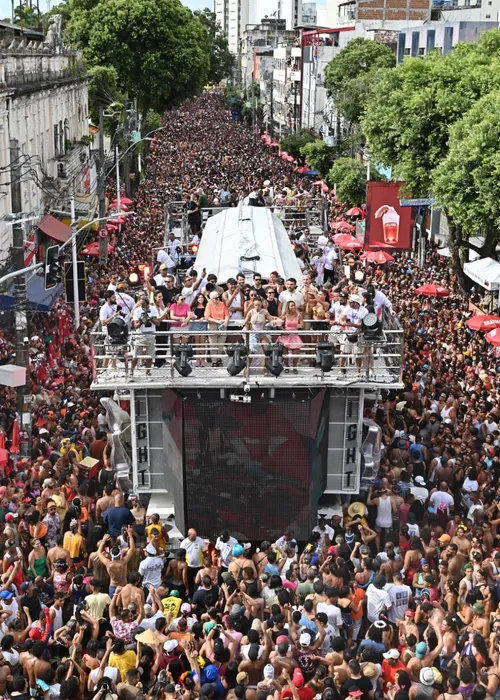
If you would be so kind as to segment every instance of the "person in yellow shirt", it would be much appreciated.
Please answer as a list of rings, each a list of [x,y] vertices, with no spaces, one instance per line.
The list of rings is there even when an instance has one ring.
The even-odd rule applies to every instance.
[[[168,597],[162,599],[162,603],[163,609],[165,616],[170,614],[172,620],[178,617],[182,601],[177,590],[170,591],[170,592]]]
[[[85,541],[79,530],[79,524],[77,520],[72,520],[70,524],[70,530],[65,533],[63,541],[63,548],[68,551],[73,562],[79,562],[85,557]]]
[[[114,667],[118,669],[121,678],[121,682],[125,682],[127,671],[136,667],[137,658],[135,652],[130,650],[125,651],[125,644],[122,639],[118,639],[113,646],[113,650],[110,655],[108,663],[110,667]]]
[[[156,513],[151,515],[151,523],[146,528],[146,534],[148,541],[154,545],[158,553],[164,552],[169,538],[166,526],[161,524],[159,514]]]

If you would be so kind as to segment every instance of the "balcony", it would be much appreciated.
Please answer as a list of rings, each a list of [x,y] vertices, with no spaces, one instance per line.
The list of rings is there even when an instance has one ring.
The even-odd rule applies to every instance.
[[[156,360],[163,360],[163,367],[137,367],[132,378],[123,361],[127,356],[129,367],[133,344],[138,332],[124,344],[111,351],[104,331],[92,332],[94,348],[94,376],[93,389],[109,390],[128,387],[173,387],[194,388],[209,385],[213,388],[238,388],[245,382],[254,387],[319,386],[353,387],[401,386],[401,373],[403,358],[403,332],[392,318],[393,327],[386,326],[379,339],[370,341],[362,339],[348,348],[344,334],[322,333],[310,330],[295,332],[272,328],[256,333],[245,330],[235,331],[204,331],[202,335],[190,335],[189,330],[156,333]],[[283,371],[277,378],[264,367],[273,345],[279,340],[286,343],[286,336],[299,334],[303,344],[293,355],[283,346]],[[180,342],[187,338],[192,351],[187,376],[181,376],[175,367],[180,358],[174,354]],[[316,362],[318,342],[333,343],[333,366],[328,371]],[[244,348],[241,372],[234,376],[229,373],[228,366],[232,361],[227,352],[234,343]],[[113,359],[117,360],[115,369],[110,367]],[[345,352],[353,346],[354,352]]]
[[[60,82],[80,79],[85,77],[87,73],[86,63],[78,62],[73,65],[64,69],[55,71],[51,70],[35,70],[29,71],[23,70],[12,72],[7,70],[5,65],[0,65],[0,86],[24,90],[28,90],[40,86]]]

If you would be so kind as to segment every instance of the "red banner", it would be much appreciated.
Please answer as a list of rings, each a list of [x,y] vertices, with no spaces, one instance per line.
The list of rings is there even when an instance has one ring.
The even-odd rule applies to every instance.
[[[367,200],[366,233],[365,244],[369,247],[410,250],[411,243],[412,207],[401,207],[399,201],[399,191],[404,182],[387,182],[369,181],[367,185]]]

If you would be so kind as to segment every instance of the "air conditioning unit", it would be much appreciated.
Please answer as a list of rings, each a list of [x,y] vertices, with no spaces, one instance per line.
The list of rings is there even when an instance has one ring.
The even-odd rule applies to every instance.
[[[65,163],[59,162],[57,165],[57,177],[60,179],[66,179],[67,177],[66,168]]]

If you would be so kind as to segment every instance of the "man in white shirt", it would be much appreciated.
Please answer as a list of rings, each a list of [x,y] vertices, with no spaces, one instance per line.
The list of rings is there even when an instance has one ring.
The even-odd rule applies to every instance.
[[[120,307],[121,314],[129,326],[130,328],[131,318],[131,314],[135,307],[136,303],[132,296],[131,296],[125,292],[126,287],[124,283],[120,282],[117,286],[115,294],[117,309]]]
[[[155,338],[156,326],[160,323],[158,311],[155,307],[150,305],[147,295],[144,294],[140,297],[138,306],[135,309],[132,316],[132,323],[135,333],[133,347],[133,357],[131,367],[130,379],[132,379],[139,356],[147,356],[145,363],[147,370],[147,374],[150,374],[150,368],[155,357],[156,346],[155,345]]]
[[[158,274],[153,277],[154,281],[157,287],[160,286],[164,286],[166,282],[166,278],[170,275],[168,265],[162,262],[159,269],[160,270]]]
[[[107,356],[111,355],[111,366],[116,369],[116,355],[120,346],[112,345],[109,341],[108,330],[107,326],[116,318],[121,314],[117,309],[117,307],[115,291],[108,289],[104,294],[105,303],[100,307],[99,317],[102,329],[106,332],[106,339],[104,348],[104,352],[106,356],[103,361],[103,368],[107,368],[109,360]]]
[[[429,492],[426,487],[426,483],[423,477],[419,475],[415,477],[414,481],[415,485],[410,488],[410,492],[414,495],[415,499],[419,500],[424,506],[429,496]]]
[[[188,566],[187,573],[189,593],[191,598],[194,592],[194,582],[198,571],[202,568],[203,556],[202,556],[207,547],[205,541],[200,537],[198,537],[196,530],[192,528],[188,530],[188,536],[181,543],[180,548],[186,550],[186,559]]]
[[[394,585],[388,590],[389,597],[392,605],[389,611],[389,620],[394,623],[398,620],[403,620],[407,609],[409,608],[409,602],[412,595],[412,590],[409,586],[405,585],[403,576],[399,573],[395,573],[393,576]]]
[[[436,514],[440,511],[446,511],[447,516],[454,508],[454,498],[448,491],[448,486],[445,482],[441,482],[439,489],[433,492],[430,497],[430,503],[434,506]]]
[[[372,623],[378,620],[381,612],[386,608],[389,612],[392,607],[392,602],[387,591],[388,585],[386,579],[383,575],[377,574],[369,585],[366,592],[367,604],[367,614],[368,620]]]
[[[338,637],[340,634],[340,630],[343,625],[342,615],[339,607],[335,603],[338,598],[338,590],[332,587],[328,587],[325,592],[327,597],[327,602],[321,602],[317,604],[316,613],[321,612],[326,614],[328,618],[328,623],[333,629],[334,633],[334,637]]]
[[[215,546],[216,551],[219,557],[220,565],[223,569],[227,570],[232,557],[232,549],[234,545],[238,544],[238,542],[234,537],[230,536],[228,530],[222,532],[216,541]]]
[[[328,525],[324,517],[320,517],[317,525],[313,528],[313,532],[318,532],[321,536],[320,542],[320,546],[324,546],[327,544],[326,539],[328,537],[328,545],[333,544],[335,534],[333,528]]]
[[[286,282],[286,288],[279,296],[278,315],[281,315],[285,313],[286,307],[289,301],[294,301],[299,312],[303,310],[305,305],[304,295],[298,291],[297,286],[296,278],[289,278]]]
[[[325,282],[331,282],[333,285],[335,282],[335,272],[336,264],[338,260],[338,255],[336,250],[333,247],[326,255],[324,269],[324,278]]]
[[[110,281],[108,285],[107,290],[112,291],[116,291],[117,286],[118,284],[119,278],[118,274],[114,273],[110,276]]]
[[[144,550],[147,555],[146,559],[142,560],[139,565],[139,572],[143,577],[143,586],[152,586],[156,589],[160,587],[162,582],[161,577],[161,572],[163,567],[164,561],[162,557],[158,556],[156,548],[150,543],[149,543]]]
[[[157,260],[161,265],[165,265],[168,272],[171,274],[175,271],[176,263],[169,254],[166,250],[159,250],[157,254]]]

